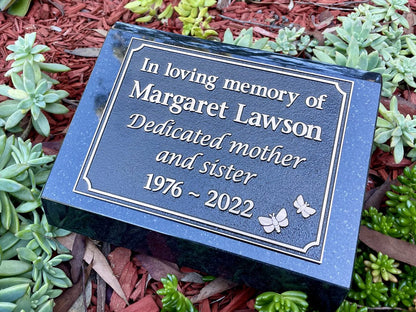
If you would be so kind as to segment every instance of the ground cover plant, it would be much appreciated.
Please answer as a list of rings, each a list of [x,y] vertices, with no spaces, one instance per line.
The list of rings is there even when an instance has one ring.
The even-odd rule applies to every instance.
[[[72,287],[72,282],[61,269],[56,267],[62,262],[72,259],[70,252],[56,241],[55,237],[69,235],[68,231],[62,230],[49,225],[42,210],[40,196],[42,186],[46,181],[55,157],[43,154],[41,144],[32,145],[31,141],[17,137],[12,133],[28,133],[32,125],[36,131],[45,136],[49,135],[49,123],[41,110],[58,113],[67,113],[66,107],[58,103],[63,98],[67,96],[67,92],[51,89],[53,83],[59,83],[43,72],[70,70],[64,65],[43,63],[45,59],[41,53],[50,50],[46,45],[35,45],[36,33],[26,34],[25,38],[19,37],[15,44],[7,47],[12,51],[7,60],[13,60],[11,68],[5,75],[10,75],[15,88],[0,84],[0,94],[11,98],[0,103],[1,128],[0,145],[0,211],[1,215],[0,234],[0,311],[53,311],[54,299],[62,293],[62,288]],[[20,122],[30,112],[25,130],[19,126]]]
[[[137,19],[141,26],[172,30],[185,34],[300,57],[312,58],[324,62],[379,72],[383,75],[383,97],[377,124],[371,173],[375,175],[379,154],[389,165],[389,171],[381,168],[379,172],[392,172],[391,191],[386,192],[381,186],[380,175],[369,181],[369,188],[376,190],[371,198],[382,197],[366,207],[363,213],[362,225],[383,235],[383,239],[392,238],[408,244],[407,256],[400,258],[391,250],[360,242],[357,257],[352,288],[347,298],[337,311],[414,311],[416,307],[416,280],[415,263],[409,260],[414,254],[416,227],[415,191],[416,171],[410,166],[416,158],[414,109],[403,110],[404,98],[412,99],[415,87],[416,44],[413,25],[407,13],[412,13],[406,0],[378,0],[353,6],[350,12],[342,14],[321,37],[308,29],[291,24],[280,13],[279,20],[283,25],[273,25],[261,31],[256,23],[241,23],[240,27],[227,30],[217,27],[222,20],[227,20],[226,0],[218,4],[208,1],[164,1],[123,1],[111,10],[109,2],[104,1],[105,23],[120,19],[133,23]],[[63,73],[70,68],[57,65],[56,69],[40,55],[49,51],[41,44],[35,45],[33,32],[28,28],[18,41],[12,49],[7,51],[9,65],[3,76],[9,76],[1,88],[0,122],[4,135],[0,137],[1,162],[0,171],[1,234],[0,293],[0,307],[13,311],[23,307],[28,311],[51,311],[54,301],[71,282],[58,268],[72,256],[54,237],[68,233],[49,226],[41,211],[39,193],[53,162],[53,157],[44,154],[40,145],[27,141],[26,137],[50,136],[52,115],[61,115],[67,111],[60,103],[67,96],[75,97],[76,91],[67,85],[67,91],[59,91],[57,81],[49,78],[53,72]],[[305,294],[291,292],[258,294],[244,289],[238,295],[243,294],[248,301],[246,311],[297,311],[287,299],[295,299],[299,311],[308,311]],[[167,275],[156,285],[162,302],[167,295],[183,292],[185,280],[181,272],[177,272],[179,283],[174,283],[174,277]],[[79,15],[89,22],[95,21],[88,4],[73,3],[65,7],[63,16]],[[207,304],[216,307],[227,299],[220,297],[193,302],[199,311],[206,311]],[[66,73],[73,85],[79,83],[81,70],[91,60],[84,58],[84,62],[74,74]],[[142,271],[144,282],[149,275],[156,276],[149,263],[142,258],[140,263],[145,264],[151,274]],[[183,305],[172,304],[177,311],[193,311],[187,302]],[[43,40],[53,31],[48,27],[37,29],[44,31]],[[290,12],[297,3],[287,1],[285,9]],[[219,5],[226,6],[220,15],[215,13]],[[219,278],[201,285],[220,284]],[[242,307],[231,308],[231,301],[227,311],[235,311]],[[38,12],[42,12],[38,1],[34,1]],[[107,28],[101,20],[96,28]],[[230,23],[236,23],[236,16],[230,16]],[[8,276],[11,267],[15,271],[15,276]],[[4,0],[0,5],[1,10],[7,9]],[[30,61],[21,61],[24,53]],[[240,7],[248,7],[244,1]],[[68,30],[67,36],[75,36]],[[321,23],[331,20],[322,18]],[[323,26],[317,23],[316,30]],[[55,14],[59,14],[59,5]],[[166,288],[168,280],[171,285]]]

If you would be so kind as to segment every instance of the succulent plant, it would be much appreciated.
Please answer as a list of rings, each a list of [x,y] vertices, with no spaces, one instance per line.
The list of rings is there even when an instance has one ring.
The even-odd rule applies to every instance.
[[[398,25],[402,25],[407,28],[409,28],[408,22],[404,16],[397,11],[408,12],[411,10],[405,5],[409,2],[406,0],[372,0],[375,5],[370,7],[370,11],[378,20],[382,20],[386,22],[391,22]]]
[[[388,110],[380,103],[379,110],[381,117],[377,118],[376,128],[374,142],[380,145],[385,143],[390,140],[390,148],[393,149],[393,153],[395,162],[398,163],[404,158],[404,147],[409,146],[414,148],[414,141],[416,137],[416,119],[409,116],[404,117],[398,110],[397,97],[392,97],[390,104],[390,110]]]
[[[253,29],[252,27],[248,29],[242,29],[238,36],[234,39],[233,35],[230,29],[227,29],[224,34],[223,42],[229,44],[237,45],[238,46],[264,50],[269,51],[271,51],[271,49],[268,45],[269,40],[267,37],[256,40],[253,39]]]
[[[0,0],[0,11],[4,11],[7,10],[8,14],[19,16],[25,16],[28,10],[31,3],[31,0]]]
[[[385,255],[379,252],[376,257],[374,254],[370,253],[369,255],[369,259],[364,261],[365,267],[366,265],[366,270],[370,271],[373,278],[373,283],[381,282],[382,280],[386,281],[390,281],[394,283],[398,282],[397,278],[394,274],[400,274],[402,270],[398,269],[399,263]]]
[[[411,281],[402,280],[398,285],[393,282],[389,290],[389,296],[387,302],[386,300],[386,305],[390,307],[395,308],[401,304],[409,309],[413,306],[414,308],[414,300],[416,296],[416,284],[415,280]]]
[[[416,56],[411,57],[411,58],[400,55],[387,62],[387,68],[388,74],[392,76],[391,80],[393,84],[398,85],[403,81],[408,85],[416,89],[416,83],[414,79],[416,78]]]
[[[35,282],[33,287],[33,291],[37,291],[46,283],[56,286],[60,288],[67,288],[72,286],[72,283],[63,271],[55,266],[59,264],[63,261],[67,261],[72,259],[72,255],[68,254],[64,254],[58,255],[52,258],[52,256],[45,253],[38,254],[30,248],[26,247],[19,247],[17,251],[19,259],[27,263],[31,263],[33,267],[32,272],[32,278]]]
[[[397,177],[399,183],[398,185],[394,184],[391,185],[391,190],[386,192],[388,199],[385,203],[387,207],[386,212],[378,211],[374,208],[371,208],[363,212],[363,216],[362,223],[370,228],[385,234],[396,238],[405,240],[414,244],[416,236],[416,205],[414,204],[416,201],[416,168],[405,167],[402,174]]]
[[[366,226],[371,229],[392,237],[400,237],[400,232],[395,226],[395,217],[392,215],[386,215],[379,211],[375,207],[371,207],[368,209],[363,211],[363,214],[361,224]]]
[[[373,278],[371,272],[366,272],[364,280],[358,273],[353,273],[353,278],[354,284],[348,295],[348,297],[355,300],[358,304],[365,305],[369,307],[378,307],[383,302],[387,301],[388,289],[382,282],[374,283]]]
[[[21,73],[25,64],[28,63],[32,66],[36,81],[40,80],[42,78],[46,79],[56,84],[57,82],[41,72],[47,72],[52,73],[69,71],[71,69],[63,64],[48,63],[44,63],[45,57],[41,54],[50,50],[50,48],[44,45],[35,45],[36,33],[32,33],[26,34],[24,38],[19,36],[15,43],[6,47],[9,50],[13,52],[7,56],[6,61],[13,61],[10,70],[6,72],[5,76],[11,76],[12,73]]]
[[[340,307],[335,311],[338,312],[367,312],[369,308],[365,307],[357,307],[359,306],[355,303],[352,303],[345,300],[344,300]]]
[[[31,191],[25,184],[24,181],[19,181],[21,176],[30,168],[27,164],[19,164],[13,163],[11,154],[12,152],[12,147],[15,143],[15,139],[12,135],[8,138],[4,135],[0,137],[0,202],[1,224],[5,230],[9,230],[13,233],[16,233],[19,229],[19,221],[17,213],[15,209],[14,202],[9,198],[11,196],[23,201],[30,201],[35,200]]]
[[[209,37],[218,35],[216,31],[210,28],[209,24],[212,18],[208,13],[208,7],[212,6],[216,4],[216,0],[181,0],[177,6],[172,6],[172,4],[165,6],[162,0],[136,0],[125,5],[125,8],[130,10],[135,13],[141,15],[136,21],[144,23],[152,21],[155,18],[164,21],[172,17],[172,16],[175,11],[178,15],[183,24],[182,29],[182,35],[189,35],[205,39]]]
[[[192,304],[190,300],[177,290],[178,285],[178,281],[175,275],[168,274],[166,278],[161,278],[161,281],[164,287],[164,288],[158,290],[156,294],[163,296],[162,301],[163,306],[161,312],[197,312],[197,310]]]
[[[135,20],[138,22],[144,23],[152,21],[155,17],[160,20],[167,19],[171,17],[173,13],[173,8],[171,4],[162,9],[163,5],[163,0],[135,0],[126,4],[125,8],[130,10],[135,13],[141,16]]]
[[[216,31],[210,28],[209,24],[212,19],[208,12],[208,7],[212,6],[216,4],[216,0],[182,0],[174,9],[179,15],[179,20],[181,20],[183,24],[182,33],[184,35],[189,35],[205,39],[214,36],[218,35]]]
[[[360,50],[357,41],[353,38],[349,43],[346,49],[346,53],[343,53],[336,51],[332,58],[325,50],[318,49],[318,48],[314,50],[315,59],[327,63],[332,64],[370,71],[380,73],[384,73],[385,69],[385,64],[379,57],[378,53],[374,51],[369,54],[365,49]]]
[[[16,301],[16,306],[15,311],[36,312],[53,312],[54,303],[53,299],[59,296],[63,291],[59,289],[53,289],[53,286],[46,282],[40,289],[34,292],[28,292],[22,297]]]
[[[307,295],[300,291],[287,291],[280,294],[275,292],[266,292],[259,295],[256,299],[255,305],[255,309],[260,312],[302,312],[306,311],[309,305],[307,301]]]
[[[416,206],[411,199],[404,200],[408,195],[400,195],[399,198],[391,196],[391,198],[388,202],[389,207],[396,215],[396,226],[401,235],[403,239],[414,242],[416,235]],[[392,195],[392,193],[389,194]]]
[[[41,252],[45,252],[47,255],[52,256],[52,252],[59,250],[57,241],[54,238],[68,235],[71,232],[49,225],[45,215],[40,216],[36,211],[32,211],[33,215],[33,220],[28,220],[22,217],[20,218],[22,222],[20,231],[15,234],[16,237],[27,242],[27,246],[38,254]]]
[[[23,283],[25,284],[19,284],[6,287],[7,288],[0,289],[0,309],[3,311],[13,311],[17,308],[17,304],[15,302],[22,297],[27,293],[30,287],[31,286],[27,283]]]
[[[314,49],[314,59],[328,63],[357,68],[380,73],[383,79],[382,96],[391,97],[397,88],[404,84],[414,87],[416,74],[414,66],[416,51],[416,36],[412,34],[404,34],[404,27],[409,28],[407,20],[401,13],[410,11],[406,6],[407,0],[376,0],[373,5],[361,4],[356,7],[354,12],[346,16],[338,17],[343,26],[335,28],[335,33],[329,32],[324,34],[326,39],[325,46],[319,46]],[[374,59],[377,54],[380,60],[376,63]],[[372,60],[364,61],[371,56]],[[350,55],[353,50],[354,57]],[[359,57],[361,61],[356,61]]]
[[[45,215],[40,216],[41,206],[40,191],[49,173],[54,157],[44,155],[41,144],[32,145],[30,141],[24,141],[20,138],[16,139],[13,135],[8,137],[4,135],[0,137],[0,184],[3,184],[3,188],[0,192],[0,208],[1,212],[0,239],[0,311],[53,312],[53,301],[62,291],[53,287],[67,287],[71,285],[70,281],[56,265],[71,258],[70,254],[58,254],[69,251],[61,247],[54,237],[67,235],[69,232],[49,225]],[[15,191],[14,184],[19,185],[19,189]]]
[[[274,41],[269,41],[268,44],[271,49],[275,52],[279,52],[288,55],[297,55],[301,52],[305,50],[308,52],[311,52],[313,47],[316,46],[317,42],[315,39],[311,39],[309,35],[302,35],[306,28],[298,28],[300,29],[286,27],[281,29],[280,28],[278,35]]]
[[[336,28],[337,35],[330,32],[324,34],[326,41],[324,46],[320,46],[317,50],[323,51],[329,54],[329,56],[334,57],[336,52],[346,55],[349,44],[353,39],[360,52],[361,52],[371,47],[375,50],[379,47],[386,38],[378,33],[373,33],[374,25],[371,19],[366,19],[363,23],[361,19],[355,19],[348,16],[342,20],[342,26]]]
[[[33,126],[37,132],[44,136],[48,136],[50,131],[49,123],[42,110],[50,113],[61,114],[68,112],[68,109],[59,103],[62,99],[68,96],[68,92],[61,90],[51,90],[52,85],[59,82],[51,78],[44,72],[58,72],[70,70],[69,68],[63,65],[51,63],[44,63],[45,58],[41,53],[50,50],[46,45],[34,45],[36,37],[36,33],[32,33],[20,38],[13,44],[6,47],[10,50],[14,52],[7,56],[8,61],[14,60],[12,67],[5,75],[10,75],[15,89],[5,85],[0,85],[0,94],[11,99],[0,102],[0,124],[3,128],[1,129],[0,134],[5,134],[4,129],[12,133],[24,131],[20,126],[24,117],[30,112],[31,118],[31,122],[28,124],[27,131]]]
[[[64,114],[69,110],[59,102],[68,95],[67,91],[60,90],[51,90],[52,84],[44,78],[37,79],[35,73],[29,62],[24,62],[22,77],[15,73],[11,74],[12,81],[16,89],[10,87],[5,85],[0,85],[0,94],[12,98],[0,104],[0,116],[7,119],[5,126],[5,130],[14,131],[21,130],[17,126],[30,111],[32,124],[37,132],[44,136],[49,136],[50,128],[48,120],[41,110],[56,114]]]

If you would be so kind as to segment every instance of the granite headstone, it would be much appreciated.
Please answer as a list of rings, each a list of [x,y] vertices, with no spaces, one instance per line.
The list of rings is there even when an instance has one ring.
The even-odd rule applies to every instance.
[[[81,101],[42,195],[45,211],[52,224],[102,240],[151,254],[262,289],[280,291],[297,288],[308,293],[311,303],[321,311],[335,311],[350,286],[360,218],[380,92],[380,76],[376,74],[203,40],[118,23],[108,34]]]

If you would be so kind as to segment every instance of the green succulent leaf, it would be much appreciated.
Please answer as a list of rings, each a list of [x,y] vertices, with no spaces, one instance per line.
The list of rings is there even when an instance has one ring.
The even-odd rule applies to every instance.
[[[52,73],[66,72],[71,70],[70,68],[66,66],[61,64],[49,63],[40,63],[39,66],[40,70],[47,72]]]
[[[197,312],[197,310],[192,304],[188,298],[187,298],[181,293],[177,290],[178,282],[176,276],[172,275],[173,274],[168,274],[166,278],[161,278],[161,281],[164,287],[164,288],[158,290],[156,294],[163,296],[162,301],[163,306],[162,311],[167,312]]]
[[[34,262],[38,257],[36,253],[32,250],[26,247],[24,248],[18,248],[17,251],[20,259],[23,260],[30,262]]]
[[[10,129],[18,125],[23,118],[25,117],[26,113],[21,110],[16,110],[7,120],[5,128],[8,129]]]
[[[30,272],[32,269],[32,265],[29,263],[17,260],[3,260],[0,264],[0,276],[1,278],[6,277],[18,276],[27,272]]]
[[[29,9],[29,8],[31,1],[32,0],[15,0],[11,6],[9,7],[8,12],[9,14],[22,17],[26,15]]]
[[[37,132],[42,135],[46,137],[48,137],[50,132],[50,126],[48,121],[44,114],[41,112],[40,111],[38,118],[33,120],[33,125]]]

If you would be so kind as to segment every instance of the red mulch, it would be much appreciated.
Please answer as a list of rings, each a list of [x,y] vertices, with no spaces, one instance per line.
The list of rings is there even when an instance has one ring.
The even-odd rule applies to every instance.
[[[10,84],[10,79],[3,76],[10,66],[5,60],[10,51],[6,50],[7,45],[14,43],[18,36],[33,32],[37,33],[37,43],[48,45],[52,49],[45,54],[46,62],[65,64],[71,68],[70,72],[54,75],[60,82],[57,88],[69,91],[69,96],[65,102],[71,112],[64,115],[54,115],[48,116],[51,126],[51,137],[45,138],[32,132],[30,137],[35,143],[42,142],[47,153],[56,154],[64,137],[97,58],[77,56],[66,52],[79,48],[99,48],[104,41],[106,32],[118,21],[134,24],[137,16],[122,7],[130,0],[83,0],[82,2],[74,0],[34,0],[29,12],[25,17],[20,18],[0,13],[0,84]],[[306,28],[307,33],[315,35],[318,39],[322,39],[322,31],[326,28],[336,26],[337,16],[348,13],[359,1],[343,2],[336,0],[295,1],[294,7],[290,9],[291,0],[265,1],[258,2],[240,2],[232,1],[230,6],[222,10],[213,9],[209,12],[214,18],[210,25],[218,32],[221,39],[224,32],[229,27],[236,36],[242,28],[254,27],[255,37],[267,36],[274,39],[277,35],[279,26],[298,25]],[[161,307],[160,297],[156,295],[156,290],[162,287],[161,283],[153,280],[147,281],[149,274],[132,256],[130,252],[122,248],[116,248],[108,258],[131,303],[127,307],[123,300],[115,294],[109,295],[105,310],[130,312],[135,311],[157,312]],[[241,285],[213,296],[198,303],[199,312],[254,312],[255,290]],[[373,188],[383,182],[389,177],[394,179],[410,161],[406,160],[399,164],[395,164],[390,154],[378,151],[372,156],[368,189]],[[181,32],[181,21],[172,19],[166,24],[157,21],[141,26],[177,33]],[[415,113],[416,95],[412,92],[404,92],[401,105],[403,112]],[[181,291],[189,297],[198,294],[204,284],[188,283],[180,283]],[[88,311],[97,311],[97,300],[95,291]],[[410,6],[416,10],[416,0],[409,0]],[[165,3],[176,3],[180,0],[175,0]],[[187,272],[191,269],[181,268]],[[5,100],[0,95],[0,101]]]

